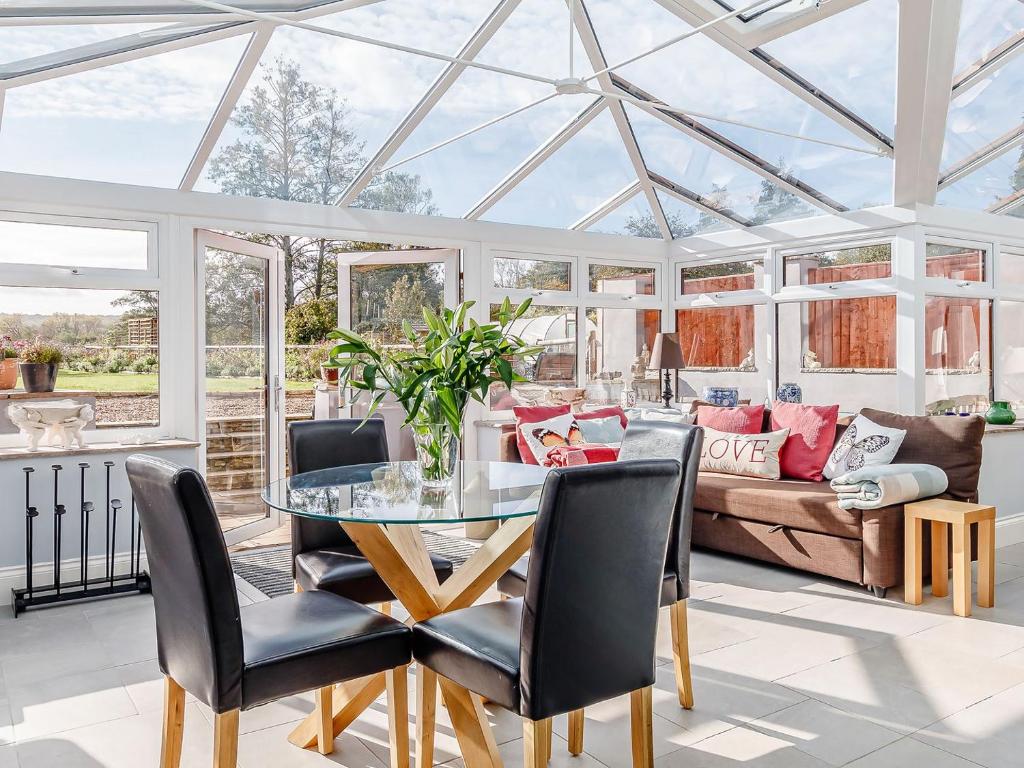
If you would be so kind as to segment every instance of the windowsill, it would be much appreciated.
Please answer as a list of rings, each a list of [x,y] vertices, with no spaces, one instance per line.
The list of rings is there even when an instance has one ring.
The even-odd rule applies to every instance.
[[[177,438],[165,438],[154,442],[139,445],[116,442],[103,442],[88,444],[83,448],[76,448],[66,449],[58,447],[40,446],[37,451],[31,452],[24,446],[0,447],[0,460],[13,459],[63,457],[131,452],[148,452],[154,450],[158,450],[178,448],[196,448],[201,444],[192,440]]]

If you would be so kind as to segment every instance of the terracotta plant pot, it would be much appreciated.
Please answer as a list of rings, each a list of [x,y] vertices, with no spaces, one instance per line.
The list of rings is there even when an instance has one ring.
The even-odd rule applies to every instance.
[[[55,387],[58,368],[57,364],[35,363],[20,363],[21,378],[26,392],[37,393],[53,392]]]
[[[0,390],[10,390],[16,387],[18,375],[18,360],[15,358],[4,358],[0,360]]]
[[[328,384],[335,384],[339,382],[339,376],[340,370],[339,368],[327,367],[321,365],[320,369],[321,375],[321,379]]]

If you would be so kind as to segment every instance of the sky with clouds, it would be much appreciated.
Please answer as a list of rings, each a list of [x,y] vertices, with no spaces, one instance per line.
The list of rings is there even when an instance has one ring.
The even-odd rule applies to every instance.
[[[240,36],[9,90],[0,127],[0,170],[176,187],[248,40]],[[623,76],[674,106],[838,143],[862,147],[860,140],[701,34],[618,70]],[[896,0],[867,0],[853,8],[767,44],[764,49],[891,137],[894,129],[897,15]],[[435,60],[284,26],[275,32],[262,61],[284,56],[296,60],[310,81],[336,89],[349,101],[352,123],[370,155],[421,96],[444,64]],[[566,227],[636,178],[613,122],[606,111],[484,216],[490,220]],[[420,175],[443,215],[459,216],[587,102],[590,98],[562,96],[400,167]],[[709,120],[707,125],[852,208],[890,201],[892,162],[887,159]],[[385,0],[371,5],[314,19],[313,23],[452,55],[493,8],[493,0]],[[760,177],[635,109],[627,108],[648,166],[703,195],[726,185],[736,211],[749,215],[760,189]],[[547,85],[470,68],[394,156],[395,161],[548,93]],[[568,16],[564,0],[524,0],[478,57],[479,61],[552,77],[568,75]],[[951,110],[944,157],[947,165],[1021,122],[1020,87],[1024,78],[1024,59],[1017,59],[955,101]],[[616,63],[689,29],[652,0],[589,0],[587,6],[608,61]],[[0,28],[0,64],[162,26],[113,24]],[[957,61],[960,69],[1024,26],[1024,5],[1014,0],[971,0],[965,4]],[[597,229],[617,229],[630,213],[649,212],[642,195]],[[577,37],[574,64],[577,75],[592,71]],[[952,196],[956,204],[982,208],[990,199],[970,205],[973,185]],[[229,125],[219,147],[237,139],[237,129]],[[217,190],[204,175],[196,189]]]

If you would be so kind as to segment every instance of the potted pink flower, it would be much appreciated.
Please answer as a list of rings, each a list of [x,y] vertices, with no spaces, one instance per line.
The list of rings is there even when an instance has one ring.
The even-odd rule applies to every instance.
[[[17,346],[10,336],[0,337],[0,390],[10,390],[15,388],[17,382],[18,372],[18,363],[19,351]]]
[[[20,369],[23,386],[26,392],[40,393],[54,391],[57,376],[58,368],[64,357],[63,351],[60,347],[37,338],[34,342],[23,347],[20,352]]]

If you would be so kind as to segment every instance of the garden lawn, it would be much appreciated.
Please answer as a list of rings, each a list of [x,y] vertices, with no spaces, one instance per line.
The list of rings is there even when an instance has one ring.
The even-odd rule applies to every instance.
[[[132,392],[155,393],[158,389],[158,374],[118,373],[93,373],[65,370],[59,370],[57,384],[58,390],[82,390],[102,392]],[[256,377],[219,377],[206,379],[207,392],[236,392],[251,391],[257,388],[261,381]],[[290,391],[310,390],[314,382],[286,380],[286,389]]]

